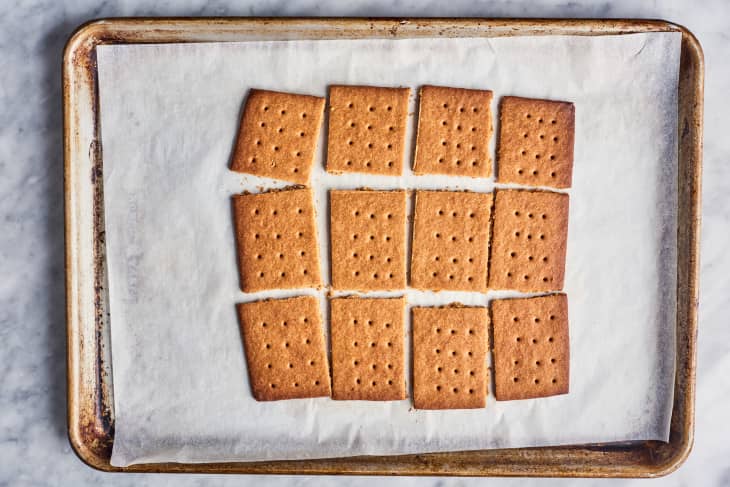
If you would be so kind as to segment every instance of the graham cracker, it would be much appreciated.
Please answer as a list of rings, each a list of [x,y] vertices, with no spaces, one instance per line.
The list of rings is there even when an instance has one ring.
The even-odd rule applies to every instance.
[[[319,97],[252,89],[247,98],[235,147],[231,165],[233,171],[289,181],[301,184],[308,184],[323,115],[325,99]]]
[[[420,91],[420,98],[417,139],[413,169],[416,174],[444,174],[477,177],[490,177],[492,164],[489,152],[489,143],[493,132],[491,106],[493,95],[491,91],[430,86],[423,86]]]
[[[242,194],[233,196],[234,214],[241,288],[245,292],[253,292],[270,289],[284,289],[310,287],[320,287],[321,279],[312,191],[308,189],[294,189],[255,194]]]
[[[355,172],[389,175],[398,175],[402,174],[408,106],[409,88],[391,88],[360,86],[331,86],[329,92],[329,101],[330,109],[327,154],[327,171],[332,173]]]
[[[406,194],[405,190],[389,191],[351,190],[331,190],[330,194],[331,230],[331,265],[332,285],[334,289],[363,291],[404,289],[406,283],[405,250],[406,228]]]
[[[335,298],[330,300],[331,344],[332,357],[333,399],[342,400],[363,400],[380,401],[401,400],[407,397],[405,376],[404,349],[404,319],[405,297],[380,299],[360,298]]]
[[[546,186],[560,188],[567,188],[571,187],[574,152],[575,124],[575,110],[574,103],[514,97],[503,97],[500,106],[500,124],[498,146],[498,162],[497,181],[501,183],[513,183],[532,186]]]
[[[492,201],[492,193],[455,192],[445,191],[415,191],[415,213],[410,276],[411,286],[419,289],[432,290],[486,291],[490,220]]]
[[[491,306],[494,340],[494,350],[495,396],[497,400],[506,400],[536,398],[568,393],[569,389],[569,337],[567,296],[563,293],[532,298],[493,300]]]
[[[250,381],[254,398],[260,401],[327,396],[331,395],[329,371],[318,302],[317,298],[310,296],[302,296],[293,298],[269,300],[238,304],[238,312],[243,334]]]
[[[493,234],[490,259],[489,284],[490,289],[508,289],[526,292],[538,292],[562,290],[564,282],[569,205],[569,196],[566,194],[542,191],[508,190],[496,190],[495,195]]]
[[[451,306],[438,308],[413,308],[413,350],[414,406],[418,409],[460,409],[485,407],[487,390],[486,356],[487,350],[487,328],[488,316],[486,308],[474,307]]]

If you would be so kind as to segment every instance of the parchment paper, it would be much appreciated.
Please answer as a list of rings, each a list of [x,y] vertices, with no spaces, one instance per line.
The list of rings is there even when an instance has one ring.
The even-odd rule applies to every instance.
[[[299,41],[182,45],[100,46],[98,50],[116,428],[112,464],[318,458],[368,454],[392,454],[644,439],[667,440],[673,391],[676,270],[677,91],[680,33],[653,33],[627,36]],[[427,84],[493,89],[495,96],[514,95],[570,100],[576,104],[575,168],[571,199],[565,290],[569,296],[571,355],[570,394],[544,399],[496,403],[490,395],[486,409],[451,411],[415,411],[409,400],[385,403],[315,399],[260,403],[251,398],[235,303],[272,296],[320,295],[326,322],[325,289],[243,294],[238,285],[230,196],[239,191],[284,186],[280,182],[232,173],[227,169],[244,98],[251,87],[324,95],[333,82],[416,87]],[[415,177],[407,167],[403,177],[335,176],[323,172],[323,133],[312,178],[316,199],[323,276],[329,276],[326,190],[337,187],[493,189],[493,180],[437,176]],[[407,290],[409,305],[461,303],[486,305],[490,299],[515,293],[427,293]],[[416,122],[410,117],[409,142]]]

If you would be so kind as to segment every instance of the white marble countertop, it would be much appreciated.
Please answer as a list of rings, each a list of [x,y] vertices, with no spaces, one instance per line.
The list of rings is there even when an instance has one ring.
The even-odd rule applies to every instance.
[[[685,0],[592,2],[551,0],[478,2],[474,0],[427,1],[404,0],[356,3],[333,0],[298,0],[258,1],[190,0],[154,2],[154,8],[139,0],[120,2],[26,0],[3,12],[0,33],[0,165],[0,211],[3,221],[0,243],[2,278],[0,292],[0,485],[135,485],[368,485],[372,478],[142,475],[107,474],[91,470],[74,455],[66,437],[65,342],[63,235],[61,57],[65,41],[76,26],[90,19],[115,16],[206,16],[215,15],[269,16],[286,15],[343,16],[471,16],[660,18],[686,25],[699,39],[704,49],[706,65],[705,104],[705,133],[700,325],[699,336],[695,447],[684,467],[651,485],[730,486],[730,423],[723,412],[730,401],[730,327],[726,321],[730,315],[730,231],[724,226],[730,224],[730,165],[730,143],[723,114],[730,111],[730,66],[724,58],[730,46],[730,4],[722,0],[705,1],[702,6]],[[376,480],[380,485],[474,485],[575,484],[580,485],[633,484],[639,481],[471,479],[444,479],[386,478]]]

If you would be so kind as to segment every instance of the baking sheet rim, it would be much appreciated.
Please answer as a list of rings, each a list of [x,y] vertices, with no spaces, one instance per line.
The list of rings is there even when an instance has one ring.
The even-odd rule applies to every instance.
[[[702,143],[703,55],[698,42],[687,29],[664,21],[646,20],[510,19],[207,18],[201,19],[140,19],[103,19],[81,26],[67,43],[63,62],[66,241],[67,341],[69,438],[76,454],[88,465],[105,471],[253,473],[451,475],[645,477],[666,475],[680,466],[691,450],[693,440],[695,352],[697,317],[701,155]],[[319,460],[198,464],[143,464],[120,468],[109,465],[113,437],[113,409],[111,377],[108,373],[108,318],[105,306],[105,276],[103,230],[102,156],[98,136],[95,47],[100,44],[232,41],[259,39],[398,37],[553,35],[609,35],[680,30],[683,34],[679,94],[679,165],[677,337],[675,393],[670,442],[642,442],[476,451],[379,457],[351,457]]]

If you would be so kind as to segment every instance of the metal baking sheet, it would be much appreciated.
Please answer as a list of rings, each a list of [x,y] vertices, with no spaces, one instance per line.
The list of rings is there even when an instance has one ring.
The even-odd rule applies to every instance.
[[[697,276],[697,244],[699,220],[699,179],[701,146],[702,56],[698,43],[684,28],[659,21],[601,21],[450,19],[377,19],[128,19],[96,22],[81,28],[69,42],[64,62],[64,103],[65,109],[67,272],[69,347],[69,420],[71,444],[87,463],[106,470],[147,471],[400,474],[607,476],[651,476],[665,474],[677,467],[690,451],[692,435]],[[480,451],[382,457],[351,457],[346,459],[244,463],[136,465],[122,469],[109,466],[113,433],[113,387],[109,370],[109,334],[105,272],[102,171],[103,161],[99,140],[95,47],[100,44],[307,39],[446,37],[484,37],[524,35],[602,35],[676,30],[683,33],[679,96],[679,222],[678,241],[677,368],[670,443],[650,442]]]

